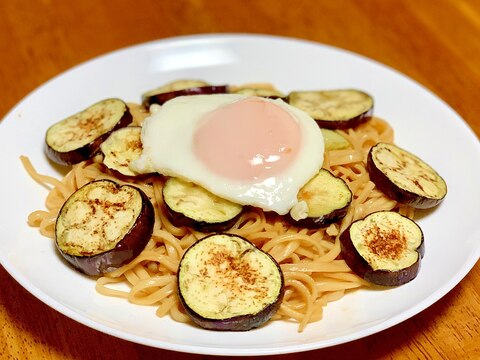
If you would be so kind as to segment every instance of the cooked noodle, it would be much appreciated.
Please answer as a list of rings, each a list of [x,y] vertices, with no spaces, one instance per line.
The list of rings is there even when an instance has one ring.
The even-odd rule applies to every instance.
[[[367,154],[371,146],[379,142],[393,142],[393,129],[384,121],[374,117],[370,122],[342,132],[352,145],[351,149],[330,151],[325,154],[324,167],[347,182],[354,196],[347,214],[341,222],[322,229],[310,230],[295,227],[284,222],[281,218],[254,208],[245,212],[229,232],[243,236],[259,247],[271,254],[280,264],[285,280],[285,293],[283,301],[274,318],[298,322],[301,332],[309,322],[321,320],[323,309],[327,303],[341,298],[347,291],[369,285],[353,273],[341,258],[338,235],[354,221],[375,211],[395,209],[406,216],[413,217],[413,209],[399,204],[383,195],[370,180],[365,165]],[[29,225],[39,228],[42,235],[53,238],[56,217],[65,200],[82,185],[97,179],[111,178],[121,183],[133,183],[145,192],[154,205],[156,220],[152,237],[142,253],[130,263],[97,279],[96,289],[101,295],[124,298],[135,304],[157,306],[157,316],[169,316],[179,322],[190,322],[177,299],[176,272],[184,251],[205,234],[187,228],[174,226],[167,218],[162,196],[163,176],[154,175],[138,180],[123,178],[113,175],[101,162],[99,157],[74,165],[70,172],[60,181],[51,177],[38,174],[27,158],[22,156],[23,165],[32,178],[49,189],[45,210],[33,211],[28,218]]]

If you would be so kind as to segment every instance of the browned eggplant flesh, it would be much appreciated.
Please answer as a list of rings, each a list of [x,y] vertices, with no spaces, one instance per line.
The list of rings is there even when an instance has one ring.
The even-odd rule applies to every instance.
[[[371,214],[360,220],[353,222],[348,229],[343,232],[340,237],[341,249],[344,260],[357,275],[374,284],[386,286],[399,286],[412,280],[417,276],[420,266],[421,259],[424,254],[424,239],[422,230],[414,221],[394,211],[380,211]]]
[[[141,136],[142,128],[137,126],[128,126],[112,132],[108,138],[101,144],[100,149],[104,156],[103,162],[109,169],[114,170],[125,176],[137,176],[136,172],[132,170],[129,166],[131,162],[139,158],[142,152],[142,147]]]
[[[101,275],[116,269],[132,260],[142,251],[149,240],[153,231],[154,221],[154,212],[152,204],[146,195],[138,188],[128,185],[122,185],[110,180],[98,180],[86,184],[71,195],[60,210],[55,227],[55,238],[56,246],[62,256],[74,267],[85,274],[94,276]]]
[[[185,252],[180,262],[178,273],[178,290],[180,300],[186,312],[195,324],[207,329],[225,331],[246,331],[260,326],[271,318],[278,309],[283,298],[284,288],[283,274],[277,262],[268,254],[255,246],[246,239],[236,235],[219,233],[207,236],[194,244]]]
[[[242,205],[237,204],[219,197],[213,194],[202,187],[190,182],[175,177],[171,177],[167,179],[163,188],[163,196],[169,218],[172,223],[177,226],[186,226],[205,232],[223,231],[231,227],[236,221],[241,214],[243,209]]]
[[[379,143],[372,147],[369,153],[367,161],[367,168],[371,179],[379,189],[389,197],[403,204],[422,209],[433,207],[437,205],[443,200],[447,193],[447,186],[444,180],[432,167],[416,156],[409,152],[395,145],[387,143]]]
[[[321,169],[317,175],[315,176],[301,188],[297,196],[299,201],[299,205],[293,208],[291,212],[287,215],[287,219],[293,224],[300,227],[313,228],[325,227],[340,220],[346,215],[349,206],[352,200],[352,193],[348,186],[343,179],[336,177],[332,173],[325,169]]]
[[[369,120],[372,116],[374,103],[373,98],[365,92],[354,89],[343,89],[339,90],[307,91],[301,91],[291,92],[288,96],[288,100],[289,104],[298,108],[309,114],[317,123],[321,128],[332,129],[343,129],[355,127]]]
[[[170,100],[176,97],[191,95],[208,95],[213,94],[228,93],[228,85],[211,85],[208,83],[201,80],[178,80],[173,82],[172,82],[153,90],[147,92],[142,95],[142,103],[144,107],[148,108],[153,104],[161,105]]]
[[[109,135],[112,131],[126,126],[131,123],[132,117],[126,103],[119,99],[112,98],[104,100],[90,106],[84,110],[61,121],[53,125],[47,130],[45,139],[46,145],[46,154],[52,161],[64,165],[71,165],[88,159],[92,157],[99,151],[100,145]]]

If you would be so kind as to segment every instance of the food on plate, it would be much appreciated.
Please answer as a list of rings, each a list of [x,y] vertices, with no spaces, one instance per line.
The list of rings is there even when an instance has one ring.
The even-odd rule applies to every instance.
[[[422,160],[413,154],[395,145],[387,143],[379,143],[372,147],[368,155],[367,166],[370,176],[375,185],[388,196],[401,203],[406,204],[415,208],[424,209],[433,207],[437,205],[443,200],[447,193],[447,186],[443,178],[430,166]]]
[[[339,90],[307,91],[299,91],[291,92],[288,96],[288,103],[308,113],[317,122],[320,127],[328,129],[345,129],[354,127],[369,120],[372,116],[374,103],[373,98],[365,92],[354,89],[343,89]]]
[[[231,93],[251,96],[255,96],[264,97],[272,99],[276,99],[278,98],[283,99],[287,98],[285,94],[273,88],[257,86],[252,85],[250,86],[246,86],[235,88],[230,90]]]
[[[151,93],[166,93],[183,90],[193,88],[197,88],[202,87],[211,86],[211,84],[203,80],[195,79],[180,79],[171,81],[156,88],[152,90],[146,92],[142,94],[142,100],[147,95]]]
[[[107,139],[100,145],[100,149],[103,155],[103,163],[110,169],[117,171],[121,174],[127,176],[134,176],[139,175],[129,168],[129,166],[132,161],[138,159],[140,156],[142,151],[141,132],[142,128],[139,126],[129,126],[113,131]]]
[[[342,219],[346,214],[352,199],[352,193],[345,181],[340,178],[335,176],[327,170],[322,169],[311,180],[300,189],[297,196],[300,203],[304,205],[296,206],[295,211],[291,211],[287,219],[299,227],[312,228],[325,227]]]
[[[132,117],[126,103],[119,99],[106,99],[90,106],[84,110],[54,124],[47,130],[45,139],[46,145],[46,154],[53,161],[62,165],[72,165],[91,158],[99,151],[100,144],[107,138],[112,131],[126,126],[131,123]]]
[[[165,182],[162,193],[168,215],[171,222],[177,226],[187,226],[200,231],[207,232],[223,231],[228,229],[233,226],[241,214],[243,206],[221,198],[213,194],[201,187],[191,182],[170,176]]]
[[[378,211],[392,211],[413,220],[415,208],[389,196],[370,179],[367,163],[370,148],[377,143],[393,144],[393,129],[386,121],[371,115],[371,109],[365,110],[369,115],[348,123],[348,127],[330,133],[320,128],[311,116],[280,99],[275,100],[238,94],[183,95],[161,104],[152,104],[147,110],[143,105],[128,103],[133,119],[129,127],[142,126],[142,155],[127,166],[143,176],[125,176],[105,165],[106,154],[101,153],[74,165],[62,180],[37,173],[27,157],[21,157],[24,167],[34,180],[50,188],[46,201],[46,210],[33,211],[28,217],[28,224],[39,228],[40,233],[54,239],[58,214],[69,197],[84,185],[100,180],[111,180],[121,185],[133,186],[142,191],[153,205],[155,226],[143,250],[128,263],[97,278],[96,291],[103,295],[123,298],[134,304],[156,306],[158,316],[169,316],[178,322],[193,322],[179,299],[177,278],[180,262],[189,249],[207,236],[218,231],[243,238],[262,251],[269,254],[279,265],[284,279],[284,294],[270,319],[298,322],[300,332],[311,322],[320,321],[326,304],[341,298],[351,290],[371,286],[370,282],[353,272],[342,255],[340,237],[352,223]],[[341,214],[332,223],[310,228],[287,219],[297,212],[297,220],[308,214],[306,202],[297,198],[298,193],[319,172],[327,177],[325,188],[334,185],[334,192],[344,195],[344,204],[334,201]],[[203,198],[206,193],[233,205],[239,212],[219,229],[211,229],[196,218],[195,206],[215,200]],[[191,209],[184,200],[180,210],[168,204],[169,183],[194,183],[195,195],[186,195],[186,199],[192,197]],[[243,87],[274,89],[271,85],[251,84],[247,86],[227,86],[231,92]],[[186,217],[181,221],[173,215],[172,210]],[[167,86],[193,86],[183,82]],[[311,198],[322,198],[320,193]]]
[[[324,139],[325,149],[325,151],[336,150],[340,150],[349,148],[351,145],[345,137],[340,134],[335,130],[325,129],[321,129],[322,134]]]
[[[212,85],[200,80],[177,80],[153,90],[148,91],[142,95],[142,105],[147,108],[153,104],[157,104],[161,105],[170,100],[176,97],[183,96],[204,94],[203,95],[226,93],[229,91],[228,86],[224,85]]]
[[[180,262],[178,270],[178,291],[180,300],[186,312],[193,322],[206,329],[229,331],[246,331],[260,326],[270,319],[276,312],[281,303],[284,291],[284,284],[282,272],[277,262],[267,253],[258,248],[245,238],[236,235],[220,233],[211,235],[199,240],[185,252]]]
[[[242,205],[251,205],[283,215],[296,205],[298,191],[322,166],[324,150],[323,138],[320,129],[307,114],[281,101],[235,94],[216,94],[178,97],[164,104],[160,111],[153,113],[143,124],[142,137],[143,151],[141,157],[130,165],[133,170],[146,173],[157,172],[164,175],[184,178],[199,185],[220,197]]]
[[[77,269],[88,275],[98,276],[118,268],[134,259],[143,249],[151,237],[155,218],[152,204],[146,195],[138,188],[128,185],[121,185],[110,180],[96,180],[83,186],[72,194],[65,202],[59,212],[55,226],[55,237],[56,247],[64,258]]]
[[[417,275],[420,268],[420,263],[424,253],[424,239],[422,230],[414,221],[393,211],[381,211],[370,214],[361,220],[354,221],[340,237],[343,257],[351,269],[358,275],[370,282],[385,286],[397,286],[402,285],[414,279]]]

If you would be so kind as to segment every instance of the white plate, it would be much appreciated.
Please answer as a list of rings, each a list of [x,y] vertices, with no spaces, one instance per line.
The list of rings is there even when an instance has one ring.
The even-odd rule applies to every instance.
[[[378,332],[401,322],[426,308],[443,296],[461,280],[478,260],[480,251],[480,231],[477,223],[480,176],[480,148],[478,140],[461,118],[444,103],[419,85],[402,75],[368,59],[340,50],[310,42],[268,36],[214,35],[173,38],[123,49],[80,65],[46,83],[27,97],[10,112],[0,125],[0,146],[3,164],[3,175],[0,179],[1,192],[0,259],[3,266],[26,289],[45,303],[69,317],[100,331],[135,342],[166,349],[203,354],[234,355],[278,354],[322,348],[350,341]],[[285,322],[272,322],[260,329],[242,333],[217,333],[174,322],[167,318],[156,318],[153,307],[134,306],[125,301],[98,295],[94,289],[94,282],[67,267],[55,252],[52,241],[44,238],[26,224],[26,216],[31,210],[42,208],[47,191],[28,177],[17,158],[22,154],[27,155],[40,172],[59,176],[60,172],[47,161],[43,152],[43,139],[46,128],[51,124],[103,98],[115,96],[128,101],[139,101],[140,93],[177,78],[200,78],[216,84],[239,84],[249,82],[271,82],[285,92],[301,89],[360,88],[372,94],[376,102],[376,114],[388,120],[394,126],[397,144],[414,152],[433,166],[448,181],[449,193],[441,206],[421,218],[419,222],[425,233],[426,253],[419,276],[406,286],[384,291],[357,291],[326,307],[323,320],[308,326],[303,333],[297,333],[297,325]]]

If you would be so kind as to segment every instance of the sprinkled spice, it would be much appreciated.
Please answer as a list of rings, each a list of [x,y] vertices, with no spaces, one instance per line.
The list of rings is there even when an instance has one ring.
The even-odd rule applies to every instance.
[[[366,245],[371,251],[371,252],[380,257],[392,259],[398,259],[406,249],[406,239],[402,232],[395,228],[389,229],[388,230],[382,229],[377,225],[368,228],[365,235],[370,239]]]

